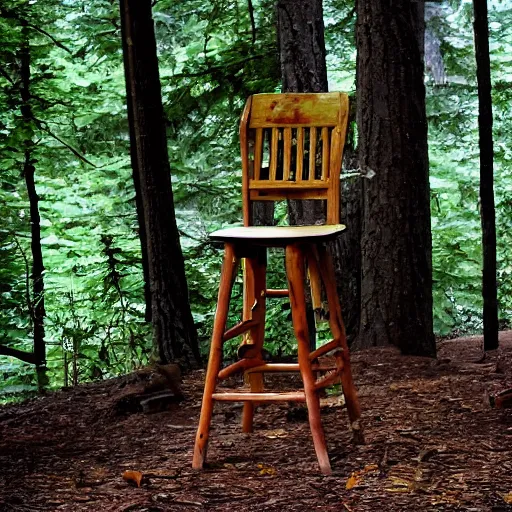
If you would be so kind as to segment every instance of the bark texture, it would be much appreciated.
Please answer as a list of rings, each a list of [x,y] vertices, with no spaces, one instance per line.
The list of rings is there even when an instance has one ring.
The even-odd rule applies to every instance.
[[[367,177],[363,181],[361,316],[359,333],[356,345],[362,347],[391,344],[398,346],[402,353],[435,356],[432,316],[432,281],[427,129],[422,49],[419,42],[423,40],[423,1],[357,0],[358,88],[358,115],[360,167]]]
[[[278,14],[278,40],[281,66],[282,82],[282,92],[326,92],[328,88],[325,50],[323,12],[321,0],[278,0],[277,4]]]
[[[124,46],[128,53],[127,60],[130,94],[133,116],[133,133],[136,151],[147,240],[148,263],[151,295],[153,332],[154,343],[162,362],[181,361],[186,364],[190,363],[190,355],[200,361],[196,333],[190,309],[183,257],[176,222],[173,199],[158,67],[157,52],[150,0],[120,0],[121,18],[123,29]]]
[[[483,295],[484,351],[498,349],[498,311],[496,277],[496,235],[493,181],[493,142],[492,129],[493,123],[492,110],[491,81],[487,0],[473,0],[474,12],[474,29],[478,87],[479,107],[480,184],[481,217],[483,256]]]
[[[135,142],[136,136],[134,129],[135,123],[134,119],[132,91],[131,85],[135,78],[133,75],[134,70],[130,66],[128,40],[126,36],[126,23],[121,24],[123,56],[126,90],[126,98],[129,130],[130,142],[130,155],[135,194],[135,201],[139,232],[139,236],[141,247],[141,255],[144,285],[145,313],[145,321],[150,322],[152,318],[148,254],[147,243],[147,237],[141,191],[140,178],[140,172],[138,167],[137,146]]]

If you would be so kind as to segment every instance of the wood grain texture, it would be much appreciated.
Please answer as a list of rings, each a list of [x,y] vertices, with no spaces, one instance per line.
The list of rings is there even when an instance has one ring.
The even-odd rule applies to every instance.
[[[331,93],[299,93],[271,94],[261,94],[253,95],[253,104],[250,121],[250,128],[264,128],[278,125],[283,126],[334,126],[338,124],[341,92]]]
[[[290,292],[290,301],[292,312],[292,320],[298,347],[298,358],[306,399],[310,427],[314,446],[321,472],[325,474],[332,474],[321,419],[319,397],[315,389],[315,378],[309,357],[309,340],[306,316],[306,308],[304,282],[305,278],[305,254],[298,245],[288,245],[285,250],[286,270],[288,281],[288,288]]]
[[[242,196],[243,218],[244,225],[249,225],[251,221],[249,191],[250,168],[249,167],[250,162],[249,159],[249,142],[247,125],[252,102],[252,97],[249,97],[244,108],[241,118],[239,130],[241,154],[242,166]]]
[[[252,242],[256,244],[260,241],[267,240],[278,240],[280,246],[281,242],[289,244],[295,241],[300,241],[313,240],[320,241],[334,237],[345,230],[345,226],[340,224],[335,225],[309,226],[261,226],[239,227],[228,228],[211,233],[210,237],[215,240],[226,241],[239,239],[241,241]]]
[[[298,182],[302,181],[303,177],[303,170],[304,148],[304,128],[300,126],[297,130],[297,136],[296,171],[296,181]]]
[[[279,132],[278,128],[273,127],[271,132],[270,153],[270,176],[269,181],[276,181],[277,165],[278,150],[279,136]]]
[[[349,101],[347,94],[336,92],[334,93],[305,93],[265,94],[254,95],[248,100],[240,127],[240,133],[245,132],[245,142],[241,146],[246,148],[242,153],[244,220],[245,226],[250,224],[249,213],[253,207],[251,203],[255,201],[263,201],[324,199],[327,203],[327,222],[333,224],[339,219],[340,197],[340,176],[343,148],[347,126]],[[269,171],[267,175],[263,172],[263,134],[265,129],[269,134]],[[249,133],[255,133],[254,149],[253,156],[248,149]],[[301,189],[307,193],[296,196],[289,192]],[[311,192],[315,190],[325,190],[327,194]],[[272,195],[265,192],[272,190]]]
[[[323,246],[317,246],[313,251],[318,260],[318,264],[326,290],[329,308],[329,323],[334,339],[339,341],[342,350],[338,351],[335,356],[338,368],[340,372],[343,391],[345,398],[347,409],[354,440],[358,444],[363,444],[364,440],[362,428],[360,422],[361,412],[357,392],[352,378],[349,349],[347,344],[345,328],[342,317],[341,308],[336,288],[334,268],[331,256]]]
[[[253,175],[256,180],[260,179],[260,174],[262,162],[263,140],[263,129],[257,129],[255,135],[254,156],[254,160]]]
[[[300,181],[301,182],[289,181],[251,180],[249,186],[249,190],[261,190],[270,189],[274,190],[287,189],[325,189],[329,188],[329,182],[320,180]]]
[[[225,244],[223,265],[219,289],[217,309],[215,315],[212,337],[201,410],[194,450],[192,467],[197,470],[202,468],[206,457],[210,426],[213,410],[213,395],[215,391],[217,378],[221,366],[223,341],[232,287],[238,264],[235,248],[232,244]]]
[[[323,127],[321,131],[322,143],[322,172],[321,179],[325,181],[328,177],[330,153],[329,128]]]
[[[309,161],[308,182],[311,183],[315,180],[316,160],[317,131],[316,127],[311,127],[309,133]]]
[[[288,181],[290,177],[291,150],[292,145],[291,128],[284,128],[283,132],[284,132],[283,136],[284,140],[283,159],[283,181]]]
[[[267,259],[266,248],[259,248],[253,252],[252,257],[245,258],[243,320],[252,320],[255,324],[249,331],[248,335],[244,337],[243,341],[238,350],[239,357],[262,360],[262,351],[265,334],[266,296],[266,263]],[[244,403],[242,415],[242,431],[248,433],[253,432],[253,420],[255,408],[257,404],[253,401]],[[263,374],[250,374],[246,376],[252,393],[262,393],[264,389]]]

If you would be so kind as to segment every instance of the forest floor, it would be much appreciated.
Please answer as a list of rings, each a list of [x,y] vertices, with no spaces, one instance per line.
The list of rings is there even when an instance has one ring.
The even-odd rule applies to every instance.
[[[358,446],[351,444],[346,411],[339,400],[330,398],[323,408],[323,418],[333,470],[332,476],[322,476],[318,469],[304,409],[285,404],[260,407],[255,418],[255,433],[250,435],[240,433],[240,405],[231,403],[216,406],[209,448],[209,465],[202,473],[191,470],[192,447],[200,408],[204,372],[194,372],[183,380],[187,400],[165,411],[151,414],[139,413],[120,415],[115,405],[131,385],[121,378],[82,386],[0,409],[0,511],[206,511],[397,511],[430,510],[503,511],[512,509],[512,449],[512,409],[491,409],[488,396],[512,386],[512,331],[501,333],[501,348],[482,359],[481,337],[464,338],[438,343],[438,360],[401,356],[392,349],[379,349],[352,354],[353,368],[363,412],[366,444]],[[121,478],[126,469],[153,475],[138,488]]]

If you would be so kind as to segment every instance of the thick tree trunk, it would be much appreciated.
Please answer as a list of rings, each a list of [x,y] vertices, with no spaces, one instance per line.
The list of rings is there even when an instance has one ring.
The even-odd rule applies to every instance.
[[[179,360],[190,363],[190,353],[199,363],[200,359],[195,328],[190,309],[183,257],[175,217],[160,85],[155,35],[150,0],[120,0],[123,35],[128,53],[127,64],[133,114],[133,131],[136,150],[147,239],[154,344],[163,363]]]
[[[480,190],[483,257],[483,295],[484,351],[498,349],[498,311],[496,277],[496,237],[495,214],[493,182],[493,145],[492,128],[493,124],[492,109],[491,82],[487,4],[487,0],[473,0],[474,10],[474,27],[479,103],[479,135],[480,157]]]
[[[419,43],[424,34],[417,33],[424,27],[420,2],[399,0],[391,5],[389,0],[358,0],[357,9],[358,83],[358,114],[360,166],[366,174],[363,184],[361,317],[357,346],[365,347],[389,344],[397,345],[403,353],[434,356],[435,352],[432,318],[432,281],[427,132],[422,52]]]
[[[20,71],[21,85],[20,89],[21,101],[21,111],[27,135],[24,144],[24,157],[23,176],[25,180],[29,202],[31,234],[32,271],[31,276],[33,282],[32,291],[32,307],[31,313],[33,324],[33,346],[34,360],[37,368],[39,384],[44,384],[45,379],[44,374],[46,361],[44,320],[45,316],[44,289],[44,268],[41,241],[40,217],[38,205],[39,199],[35,185],[35,169],[33,157],[34,144],[32,135],[33,115],[30,100],[30,53],[28,29],[27,24],[23,20],[22,25],[23,40],[19,55],[20,59]]]
[[[129,49],[126,34],[126,27],[123,22],[121,25],[122,38],[123,58],[125,76],[127,109],[128,117],[130,144],[130,155],[132,171],[132,176],[134,184],[136,210],[139,230],[139,236],[141,247],[141,255],[144,286],[145,314],[145,321],[150,322],[152,318],[148,254],[146,228],[145,224],[140,182],[140,174],[138,166],[136,135],[134,129],[133,98],[132,100],[131,84],[135,80],[132,75],[134,71],[129,64]]]
[[[278,36],[283,92],[326,92],[328,88],[325,53],[324,29],[322,0],[278,0],[277,4],[278,16]]]

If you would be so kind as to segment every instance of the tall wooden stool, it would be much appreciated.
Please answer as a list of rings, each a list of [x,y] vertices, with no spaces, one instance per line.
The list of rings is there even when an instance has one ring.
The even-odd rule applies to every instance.
[[[335,282],[334,268],[325,244],[339,235],[346,228],[339,223],[340,185],[340,170],[348,116],[348,97],[341,93],[314,94],[260,94],[249,97],[242,116],[240,128],[243,180],[243,201],[244,227],[224,229],[211,234],[211,239],[224,242],[225,250],[201,412],[194,450],[193,467],[200,470],[205,462],[211,420],[215,401],[244,401],[242,428],[244,432],[252,432],[255,405],[265,402],[292,401],[306,402],[314,446],[322,473],[329,474],[331,470],[321,421],[319,393],[325,388],[341,381],[349,418],[355,441],[362,442],[359,404],[351,373],[349,353]],[[298,347],[298,363],[279,364],[264,361],[262,353],[264,345],[266,298],[285,296],[290,300],[293,325]],[[285,199],[324,199],[327,203],[326,226],[252,226],[252,202],[257,201],[275,201]],[[311,353],[306,316],[305,283],[308,274],[314,308],[319,307],[323,289],[327,299],[332,340]],[[269,290],[266,285],[267,250],[271,247],[284,247],[288,290]],[[226,331],[226,325],[232,286],[241,258],[245,259],[244,276],[244,300],[242,321]],[[265,392],[263,382],[264,372],[300,371],[304,390],[290,392]],[[244,372],[250,384],[250,392],[216,392],[217,383],[238,372]],[[222,369],[223,342],[244,334],[237,362]],[[334,354],[335,366],[324,367],[318,358],[329,353]]]

